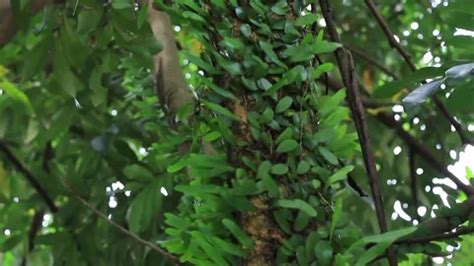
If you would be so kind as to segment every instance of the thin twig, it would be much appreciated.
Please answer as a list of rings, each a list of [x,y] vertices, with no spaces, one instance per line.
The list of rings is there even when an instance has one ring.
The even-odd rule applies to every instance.
[[[389,42],[390,46],[397,50],[412,71],[416,71],[417,67],[416,66],[411,59],[410,55],[406,52],[395,38],[393,33],[384,19],[379,12],[377,8],[372,0],[364,0],[367,6],[372,14],[376,19],[379,25],[382,29],[385,35]],[[456,130],[463,144],[469,144],[474,143],[467,136],[459,122],[450,114],[444,105],[436,95],[432,95],[432,99],[438,109],[442,114],[450,123]]]
[[[64,187],[67,191],[87,208],[108,223],[126,235],[132,238],[138,242],[150,248],[163,255],[172,261],[177,262],[179,259],[174,255],[161,248],[152,242],[146,240],[135,234],[119,224],[108,218],[105,214],[101,212],[84,199],[77,194],[73,190],[66,181],[65,179],[61,178],[60,179]]]
[[[357,75],[352,57],[348,51],[341,47],[335,52],[343,82],[347,90],[348,96],[349,106],[351,110],[361,146],[365,165],[367,172],[376,211],[377,218],[381,232],[386,232],[388,228],[385,215],[380,184],[374,161],[370,139],[368,134],[368,130],[363,106],[358,83],[356,79]],[[332,18],[332,11],[327,0],[320,0],[321,9],[326,22],[327,28],[331,41],[341,43],[341,41]],[[394,250],[390,248],[387,251],[387,257],[390,265],[397,265],[397,259]]]
[[[52,212],[55,213],[59,210],[48,193],[43,187],[37,179],[33,175],[20,161],[3,142],[0,141],[0,151],[5,154],[5,156],[15,167],[19,172],[23,174],[28,181],[34,188]]]
[[[425,243],[433,241],[438,241],[455,238],[460,236],[469,234],[474,233],[474,227],[459,227],[461,228],[457,228],[455,232],[450,232],[439,234],[430,235],[414,238],[412,238],[395,242],[396,244],[405,243],[409,244],[420,243]]]
[[[344,47],[345,47],[353,53],[358,56],[370,63],[376,67],[389,76],[397,80],[399,79],[398,75],[376,60],[366,53],[360,49],[349,45],[345,43],[343,43]]]
[[[463,183],[453,174],[449,171],[447,169],[444,165],[424,144],[414,137],[408,132],[403,129],[402,125],[393,118],[393,114],[391,115],[383,112],[379,112],[374,115],[377,120],[388,127],[394,129],[400,138],[410,147],[422,158],[437,171],[451,179],[466,195],[470,195],[474,194],[474,187],[467,185]],[[340,90],[343,86],[338,80],[331,78],[328,83],[332,90]],[[364,107],[372,107],[370,102],[363,101]]]
[[[171,260],[177,262],[178,258],[174,255],[161,248],[152,242],[148,241],[133,233],[119,224],[110,219],[103,213],[98,210],[85,200],[66,187],[73,196],[78,200],[87,208],[108,223],[126,235],[132,238],[138,242],[152,249],[166,257]]]
[[[414,71],[417,69],[415,64],[412,61],[410,56],[401,46],[395,38],[394,34],[393,34],[385,20],[378,11],[376,6],[375,5],[372,0],[365,0],[365,2],[372,14],[376,19],[380,27],[381,27],[389,42],[390,46],[398,51],[412,71]]]
[[[380,112],[375,116],[380,122],[393,129],[394,129],[400,138],[405,141],[405,143],[413,149],[429,164],[436,170],[446,176],[456,184],[462,191],[468,195],[474,194],[474,188],[460,181],[455,175],[450,172],[438,158],[421,142],[406,131],[405,131],[401,125],[390,116],[384,113]]]

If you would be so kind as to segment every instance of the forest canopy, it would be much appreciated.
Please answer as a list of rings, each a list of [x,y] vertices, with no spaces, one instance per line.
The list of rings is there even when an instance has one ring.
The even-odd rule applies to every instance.
[[[0,0],[0,265],[404,265],[473,265],[474,260],[469,252],[474,248],[474,6],[470,0],[383,1],[277,0],[174,0]]]

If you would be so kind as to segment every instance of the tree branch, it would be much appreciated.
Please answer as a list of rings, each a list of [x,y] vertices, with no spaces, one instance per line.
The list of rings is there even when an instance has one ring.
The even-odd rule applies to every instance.
[[[453,238],[462,235],[468,234],[474,232],[474,227],[462,227],[456,229],[457,225],[453,225],[450,221],[449,217],[436,217],[421,223],[418,226],[418,230],[412,235],[401,239],[395,242],[396,244],[405,243],[420,243],[432,241],[436,241]],[[474,212],[474,197],[472,196],[468,198],[468,199],[461,203],[457,207],[458,210],[461,210],[460,213],[456,213],[456,217],[460,219],[461,224],[465,222],[469,217],[470,214]],[[455,229],[457,230],[454,232],[448,232]]]
[[[385,20],[378,11],[376,6],[375,5],[372,0],[365,0],[365,2],[367,6],[372,14],[376,19],[379,25],[382,29],[385,35],[388,40],[391,47],[397,50],[412,71],[414,71],[417,69],[415,64],[412,62],[411,57],[401,46],[395,38],[393,34]]]
[[[49,208],[55,214],[58,210],[57,206],[56,206],[46,190],[42,186],[40,183],[33,175],[20,161],[10,150],[4,143],[0,141],[0,150],[5,156],[14,166],[19,172],[23,174],[28,181],[34,188]]]
[[[455,238],[460,236],[474,233],[474,227],[459,227],[461,228],[457,228],[455,232],[451,232],[439,234],[425,236],[421,237],[413,238],[396,242],[397,244],[404,243],[408,244],[425,243],[433,241],[438,241],[450,239]]]
[[[413,72],[417,70],[416,66],[411,59],[410,55],[405,51],[395,38],[387,23],[378,11],[377,8],[372,0],[365,0],[365,2],[370,11],[375,18],[382,29],[385,35],[389,42],[390,46],[396,49],[403,58],[406,63]],[[451,124],[456,130],[463,144],[469,144],[474,143],[467,136],[459,123],[451,116],[446,108],[439,98],[434,95],[433,94],[432,99],[438,109],[442,114]]]
[[[377,216],[378,221],[381,232],[387,232],[387,225],[378,175],[376,170],[375,163],[372,153],[371,143],[369,138],[365,115],[360,93],[359,86],[357,80],[357,76],[352,56],[343,48],[338,48],[335,53],[341,75],[348,94],[349,105],[351,110],[361,146],[365,164],[368,176]],[[341,43],[341,41],[332,18],[332,11],[327,0],[320,0],[321,9],[326,22],[327,28],[331,41]],[[397,265],[397,258],[392,248],[387,249],[387,256],[390,265]]]
[[[43,209],[42,210],[36,211],[32,219],[32,220],[28,234],[28,251],[25,251],[25,254],[24,254],[20,264],[22,266],[26,266],[28,261],[28,257],[31,252],[33,251],[34,247],[34,241],[38,232],[41,229],[44,213]]]
[[[81,197],[75,194],[71,189],[66,186],[70,193],[87,208],[108,223],[126,235],[132,238],[138,242],[144,245],[161,254],[172,261],[177,262],[178,258],[174,255],[161,248],[152,242],[148,241],[133,233],[124,227],[110,219],[103,213],[98,210],[85,200]]]
[[[418,221],[420,221],[420,215],[418,215],[417,209],[419,205],[418,192],[417,176],[416,169],[415,155],[415,151],[410,146],[409,151],[408,157],[409,163],[409,176],[411,180],[410,186],[412,197],[414,213]]]
[[[399,79],[398,75],[379,62],[363,51],[357,48],[351,46],[345,43],[343,43],[344,47],[345,47],[352,52],[363,59],[372,64],[386,74],[391,77],[397,80]]]
[[[441,161],[421,142],[403,129],[402,125],[395,120],[392,116],[383,112],[379,112],[374,115],[377,120],[388,127],[394,129],[399,137],[412,149],[432,167],[437,171],[449,178],[467,195],[474,195],[474,187],[463,183],[453,174],[449,171],[447,169]],[[337,90],[342,88],[343,86],[340,81],[333,78],[330,78],[328,82],[329,87],[333,90]],[[371,102],[363,101],[364,106],[369,108],[373,107]]]
[[[462,191],[468,195],[474,194],[474,189],[473,187],[463,183],[453,174],[449,171],[439,159],[421,142],[406,131],[403,128],[394,118],[390,116],[385,113],[380,112],[375,116],[380,122],[393,129],[397,132],[398,136],[408,144],[408,146],[418,153],[422,158],[436,170],[444,175],[453,181]]]

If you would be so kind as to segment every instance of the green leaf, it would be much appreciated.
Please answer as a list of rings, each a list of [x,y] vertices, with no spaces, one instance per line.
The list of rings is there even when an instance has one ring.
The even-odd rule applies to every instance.
[[[276,114],[277,113],[281,113],[287,110],[292,105],[293,101],[293,99],[289,96],[285,96],[279,101],[275,109]]]
[[[326,187],[327,187],[335,183],[346,179],[347,178],[347,174],[353,170],[354,168],[354,166],[352,165],[348,165],[340,169],[335,173],[328,178],[326,183]]]
[[[288,57],[291,62],[297,62],[308,61],[314,58],[314,54],[312,50],[312,46],[309,44],[301,44],[303,45],[292,46],[283,51],[282,56],[286,57],[287,59]]]
[[[245,233],[236,223],[231,220],[227,219],[223,219],[222,222],[225,227],[234,235],[241,244],[245,247],[249,249],[253,248],[253,244],[252,241]]]
[[[338,160],[336,156],[331,151],[326,148],[322,146],[321,145],[318,149],[321,154],[324,158],[325,159],[330,163],[334,165],[338,165]]]
[[[275,52],[273,51],[273,47],[270,43],[262,41],[259,41],[260,46],[265,53],[270,59],[271,61],[284,68],[287,69],[287,66],[281,61],[279,59]]]
[[[222,251],[232,255],[234,255],[242,258],[246,256],[246,253],[241,247],[217,237],[213,236],[211,238],[214,243],[214,246],[219,247]]]
[[[201,197],[206,197],[208,193],[209,194],[219,194],[224,188],[221,186],[211,184],[207,184],[199,185],[194,184],[192,185],[176,185],[175,190],[184,194],[188,196]]]
[[[297,216],[294,221],[294,229],[297,231],[301,231],[306,228],[306,227],[309,223],[311,221],[311,217],[306,214],[306,212],[300,211],[299,211]]]
[[[313,13],[311,13],[306,15],[298,17],[294,24],[296,26],[302,27],[303,26],[311,25],[317,21],[317,15]]]
[[[331,63],[326,63],[319,65],[311,74],[311,79],[313,80],[317,79],[324,73],[330,72],[334,67],[335,66]]]
[[[188,165],[190,168],[190,175],[194,177],[208,178],[213,177],[221,177],[225,174],[229,172],[233,172],[236,170],[232,166],[228,165],[224,157],[220,155],[193,154],[191,154],[187,160]]]
[[[59,69],[55,70],[54,75],[54,80],[55,78],[57,84],[69,95],[73,97],[76,97],[77,92],[81,90],[83,86],[81,81],[71,70],[67,68],[62,68],[64,69]]]
[[[224,57],[216,52],[212,53],[214,54],[217,61],[227,72],[234,76],[237,76],[242,75],[242,68],[240,63],[236,62],[229,61],[225,59],[224,58]]]
[[[288,11],[288,3],[285,1],[281,1],[279,2],[278,2],[274,5],[271,8],[271,9],[275,14],[280,15],[286,15]]]
[[[317,211],[310,205],[304,201],[300,199],[294,199],[292,200],[277,200],[275,204],[277,206],[285,208],[297,209],[303,211],[308,215],[311,217],[316,217],[317,215]]]
[[[292,83],[295,82],[296,79],[301,73],[304,69],[304,67],[300,65],[294,67],[289,71],[288,71],[284,74],[283,75],[280,80],[279,80],[270,88],[263,94],[266,96],[273,96],[277,91],[283,87]]]
[[[317,242],[317,243],[314,247],[314,252],[317,259],[321,264],[322,265],[330,265],[331,260],[333,256],[333,249],[329,241],[325,240],[321,240]]]
[[[448,81],[453,80],[463,80],[470,76],[474,75],[474,63],[470,63],[468,64],[464,64],[452,67],[448,69],[445,73],[448,80]]]
[[[200,80],[205,84],[212,90],[218,94],[226,98],[233,99],[231,100],[235,100],[237,99],[230,91],[222,89],[211,81],[206,78],[201,78]]]
[[[403,104],[408,107],[406,108],[408,109],[412,108],[422,103],[438,89],[444,81],[446,79],[442,78],[444,79],[433,80],[435,81],[430,82],[419,87],[414,90],[408,95],[403,99]]]
[[[381,234],[376,235],[366,236],[352,244],[349,249],[346,250],[345,255],[349,255],[353,251],[362,248],[366,245],[372,243],[379,244],[383,244],[380,246],[390,246],[394,242],[399,239],[405,236],[409,235],[413,233],[417,230],[417,227],[409,227],[402,229],[391,231]],[[380,251],[380,247],[371,252],[370,256],[377,256],[375,251]],[[363,260],[367,260],[369,256],[365,256]]]
[[[455,89],[450,96],[446,101],[446,106],[450,112],[456,113],[469,114],[474,113],[474,105],[472,101],[474,98],[474,81],[469,81],[462,85],[455,88]]]
[[[326,117],[330,115],[337,109],[344,99],[346,95],[344,90],[338,90],[337,92],[330,96],[326,96],[321,98],[320,103],[319,112],[321,116]]]
[[[264,175],[262,179],[262,183],[264,190],[268,191],[268,192],[270,196],[275,198],[279,196],[279,190],[278,185],[275,181],[270,175],[266,174],[267,175]]]
[[[208,237],[202,233],[198,231],[191,231],[190,233],[192,237],[190,242],[193,242],[197,244],[206,254],[214,263],[216,265],[228,265],[224,259],[221,250],[219,249],[208,241]]]
[[[372,243],[376,243],[376,245],[371,248],[359,257],[355,265],[367,265],[367,263],[371,261],[381,254],[394,242],[402,237],[406,236],[416,231],[418,227],[411,227],[402,229],[388,232],[379,235],[369,236],[363,238],[352,245],[346,252],[348,255],[350,251],[358,247],[361,247],[367,244]]]
[[[331,241],[332,240],[334,231],[341,217],[342,211],[342,199],[337,199],[335,203],[334,211],[333,212],[331,221],[330,236],[329,240]]]
[[[338,48],[342,47],[342,45],[338,43],[322,41],[323,42],[317,42],[312,48],[312,52],[315,54],[322,54],[332,52],[336,50]]]
[[[219,71],[214,67],[199,57],[194,55],[187,51],[182,51],[181,53],[192,63],[194,64],[206,72],[210,75],[215,75],[220,74],[220,71]],[[202,81],[207,80],[203,78]]]
[[[154,180],[153,174],[144,167],[140,165],[134,164],[132,165],[126,166],[123,171],[124,175],[128,178],[134,181],[143,181],[150,182]]]
[[[96,30],[95,29],[99,23],[102,17],[102,13],[103,11],[100,5],[98,5],[93,8],[89,9],[85,9],[81,11],[78,15],[78,21],[77,32],[80,34],[87,34],[94,30]]]
[[[372,95],[378,98],[387,98],[392,96],[399,92],[402,88],[403,89],[409,88],[422,81],[428,79],[432,79],[437,78],[444,75],[443,69],[438,67],[426,67],[417,70],[414,72],[405,76],[402,80],[390,82],[386,83],[379,87],[375,89]]]
[[[263,113],[262,113],[260,117],[260,121],[262,124],[266,124],[271,122],[272,120],[273,122],[274,114],[274,113],[272,109],[270,108],[266,108]]]
[[[142,5],[138,13],[137,22],[137,29],[141,29],[143,25],[144,25],[147,20],[148,12],[148,4],[143,4],[145,5]]]
[[[283,164],[276,164],[272,166],[271,170],[272,174],[279,175],[283,175],[287,173],[288,171],[288,166],[287,166]]]
[[[107,88],[105,88],[102,84],[102,78],[103,74],[102,67],[100,66],[94,69],[89,79],[89,85],[90,89],[94,92],[91,96],[92,102],[95,107],[97,107],[102,104],[106,102],[107,98]]]
[[[321,185],[321,181],[320,181],[316,179],[313,179],[315,180],[311,180],[313,181],[311,182],[314,189],[318,189]]]
[[[314,135],[315,140],[316,140],[319,142],[327,142],[333,139],[337,136],[337,131],[335,128],[331,127],[329,128],[324,128],[320,129],[320,131],[315,134]]]
[[[214,111],[229,118],[236,120],[239,120],[235,115],[226,108],[219,105],[218,104],[206,101],[203,100],[202,102],[204,105],[205,106],[213,111]]]
[[[166,213],[164,214],[165,218],[165,223],[168,224],[168,225],[181,230],[185,230],[191,225],[191,221],[186,217],[187,218],[180,217],[171,213]]]
[[[252,31],[251,33],[251,28],[249,24],[243,23],[245,24],[241,24],[240,29],[243,35],[248,38],[249,36],[250,38]]]
[[[293,129],[289,127],[288,127],[279,135],[275,141],[276,144],[280,144],[282,141],[290,139],[293,137]]]
[[[298,143],[296,140],[292,139],[288,139],[283,141],[278,145],[277,150],[278,153],[284,153],[289,152],[294,150],[298,147]]]
[[[156,213],[157,209],[161,204],[161,195],[159,187],[161,187],[156,183],[151,186],[145,189],[138,194],[133,201],[129,208],[127,212],[127,219],[129,227],[132,232],[137,233],[141,232],[148,228],[152,222]]]
[[[363,237],[363,242],[367,244],[370,243],[377,243],[388,242],[392,243],[400,238],[410,234],[416,231],[418,227],[407,227],[409,228],[405,228],[391,231],[381,234]]]
[[[223,135],[219,132],[217,131],[213,131],[209,133],[204,136],[203,139],[204,141],[211,142],[216,140],[220,138]]]
[[[380,255],[385,252],[385,251],[390,245],[390,243],[383,242],[376,245],[370,248],[361,255],[357,260],[355,264],[355,266],[362,266],[367,265],[373,260]]]
[[[16,101],[22,104],[26,107],[29,112],[32,112],[33,110],[32,106],[26,94],[18,88],[13,84],[5,80],[0,80],[0,89],[3,89],[6,93],[9,96],[15,101]]]
[[[304,174],[305,174],[309,171],[311,166],[306,160],[303,160],[299,162],[297,168],[297,173],[301,175]]]
[[[179,171],[188,165],[187,159],[189,158],[187,156],[183,156],[179,161],[171,165],[167,168],[167,172],[170,173],[175,173]]]
[[[257,178],[264,178],[262,177],[267,176],[270,170],[272,165],[270,161],[266,160],[262,162],[261,162],[257,170]]]
[[[128,0],[114,0],[112,3],[112,7],[115,9],[124,9],[131,8],[133,7],[130,1]]]

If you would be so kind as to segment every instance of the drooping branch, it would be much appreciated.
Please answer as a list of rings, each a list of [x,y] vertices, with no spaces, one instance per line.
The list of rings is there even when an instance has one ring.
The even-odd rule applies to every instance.
[[[429,220],[423,222],[418,225],[418,228],[414,235],[403,238],[395,243],[416,243],[433,241],[447,239],[455,237],[461,235],[470,233],[474,230],[472,227],[466,228],[460,228],[455,231],[457,232],[449,232],[458,226],[450,221],[450,217],[436,217]],[[460,224],[464,223],[474,211],[474,197],[472,196],[457,206],[456,205],[456,209],[461,210],[455,214],[459,220]]]
[[[377,173],[373,156],[372,149],[365,117],[364,109],[357,80],[357,76],[352,56],[343,48],[338,48],[335,53],[342,79],[347,91],[349,104],[357,131],[362,150],[364,161],[368,176],[377,216],[378,222],[381,232],[386,232],[388,229],[384,209],[380,186],[379,178]],[[320,0],[320,5],[327,27],[329,36],[332,41],[340,43],[341,41],[332,18],[332,11],[327,0]],[[393,250],[389,248],[387,255],[390,265],[397,265],[397,261],[396,256]]]
[[[465,193],[469,195],[474,195],[474,188],[461,182],[458,178],[448,171],[444,165],[423,143],[404,130],[400,123],[399,123],[391,116],[383,112],[379,112],[374,116],[378,121],[390,128],[394,129],[398,135],[411,149],[414,152],[428,163],[432,167],[436,170],[449,178]],[[416,236],[407,238],[396,242],[397,243],[419,243],[447,239],[466,234],[471,233],[473,229],[462,228],[453,233],[449,231],[454,228],[449,219],[437,217],[424,222],[418,226],[423,229],[419,230],[424,232],[425,236]],[[463,202],[461,207],[464,211],[462,220],[463,222],[470,213],[474,212],[474,201],[472,196],[467,201]],[[330,78],[329,83],[330,89],[337,90],[344,86],[337,80],[333,78]]]
[[[417,69],[416,65],[412,61],[411,57],[403,48],[395,38],[393,33],[390,29],[388,25],[385,20],[379,12],[377,8],[372,0],[365,0],[365,2],[370,11],[375,18],[382,29],[386,37],[389,42],[390,46],[397,50],[398,52],[403,58],[406,63],[412,71],[416,71]],[[468,138],[459,122],[457,122],[455,118],[449,114],[448,110],[437,96],[433,94],[432,99],[438,109],[442,114],[450,123],[456,130],[463,144],[471,144],[474,142]]]
[[[3,142],[0,142],[0,150],[5,156],[7,160],[11,162],[18,172],[25,176],[25,177],[37,192],[52,212],[54,213],[58,211],[57,207],[48,193],[43,187],[36,177],[28,170]]]
[[[453,174],[452,174],[438,158],[421,142],[406,131],[403,128],[394,118],[390,116],[385,113],[380,112],[375,116],[380,122],[391,128],[395,130],[399,137],[409,146],[415,151],[429,164],[436,170],[444,175],[454,182],[457,186],[461,190],[468,195],[474,194],[474,188],[462,182]]]
[[[456,228],[454,232],[450,232],[438,234],[429,235],[403,240],[396,242],[397,243],[415,244],[418,243],[425,243],[433,241],[439,241],[451,239],[470,234],[474,233],[474,227],[459,227],[461,228]]]
[[[366,53],[360,49],[349,45],[349,44],[344,43],[343,45],[349,50],[356,55],[373,65],[379,69],[387,75],[397,80],[399,79],[398,75],[389,69],[384,65],[376,60]]]
[[[115,228],[131,238],[144,245],[157,252],[161,254],[173,262],[177,262],[178,258],[174,255],[161,248],[152,242],[148,241],[133,233],[124,227],[110,219],[103,213],[98,210],[88,202],[81,197],[75,194],[70,190],[69,190],[77,200],[99,217]]]
[[[420,141],[414,137],[408,132],[404,130],[401,124],[388,114],[383,112],[379,112],[374,115],[377,120],[388,127],[394,129],[399,137],[412,149],[423,159],[432,167],[437,171],[450,179],[457,185],[459,189],[468,195],[474,195],[474,187],[463,183],[453,174],[449,171],[441,161]],[[328,84],[332,90],[337,90],[342,88],[343,86],[340,81],[330,77]],[[364,107],[372,107],[370,102],[363,101]]]
[[[375,5],[372,0],[365,0],[365,2],[373,16],[375,17],[378,23],[382,29],[385,35],[389,42],[390,46],[398,51],[412,71],[414,71],[417,69],[415,64],[412,62],[411,57],[401,46],[395,38],[394,34],[393,34],[385,20],[378,11],[376,6]]]

